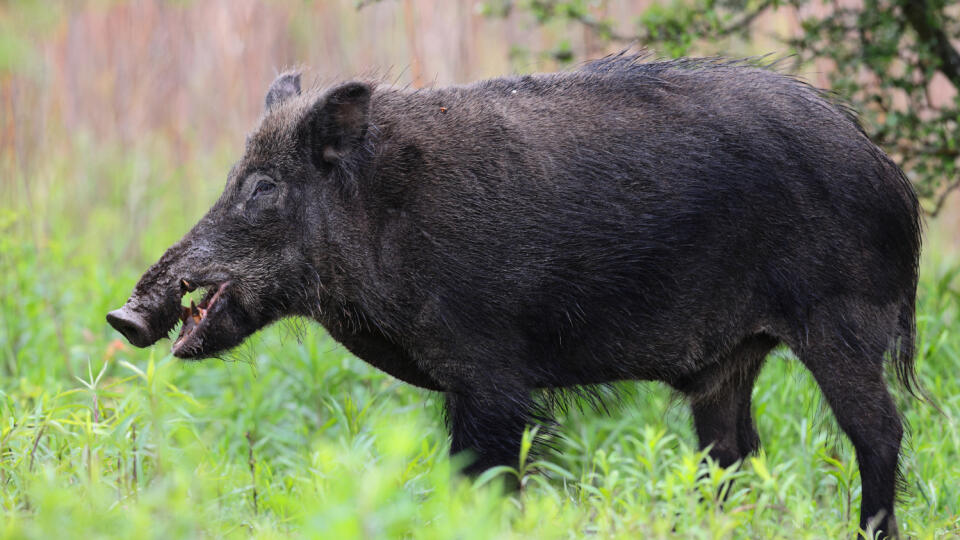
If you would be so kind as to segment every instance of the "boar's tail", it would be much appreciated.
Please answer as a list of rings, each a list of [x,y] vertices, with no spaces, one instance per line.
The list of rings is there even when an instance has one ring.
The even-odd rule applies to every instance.
[[[919,273],[919,261],[922,244],[922,210],[917,196],[912,184],[900,168],[883,152],[871,143],[880,159],[893,171],[892,179],[904,206],[899,213],[903,222],[899,225],[905,233],[901,241],[901,261],[907,271],[900,275],[909,276],[901,303],[894,342],[891,354],[898,380],[913,396],[923,399],[937,407],[929,393],[924,390],[917,377],[915,369],[916,341],[916,295]]]
[[[898,319],[897,332],[891,353],[897,378],[900,382],[913,396],[918,397],[922,396],[929,400],[929,396],[923,390],[917,379],[915,368],[916,340],[915,306],[913,302],[905,303],[901,307]]]
[[[892,350],[892,360],[894,364],[896,376],[899,381],[911,395],[928,403],[941,414],[945,414],[933,397],[923,386],[918,379],[915,369],[916,339],[915,309],[915,301],[903,305],[899,314],[898,329],[895,346]]]

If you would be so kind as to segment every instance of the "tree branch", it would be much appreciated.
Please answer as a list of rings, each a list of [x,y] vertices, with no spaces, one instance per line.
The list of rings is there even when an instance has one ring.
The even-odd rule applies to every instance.
[[[738,20],[727,26],[719,29],[717,31],[720,36],[726,36],[745,29],[751,25],[755,19],[772,6],[772,0],[764,2],[755,9]]]
[[[959,179],[947,185],[947,186],[937,197],[932,209],[926,211],[927,215],[932,218],[936,217],[942,209],[947,198],[951,192],[959,188],[960,188],[960,179]]]
[[[579,13],[567,14],[569,19],[577,22],[593,31],[605,36],[610,41],[625,43],[649,43],[649,37],[638,33],[634,35],[620,34],[613,31],[612,26],[608,21],[598,20],[587,14]],[[753,23],[755,19],[773,6],[774,0],[767,0],[728,25],[715,29],[701,28],[699,33],[715,38],[727,36],[746,29]]]
[[[934,12],[929,0],[900,0],[899,2],[905,16],[910,24],[916,32],[920,41],[928,45],[941,62],[938,68],[952,83],[960,91],[960,54],[953,46],[938,19],[939,14]]]
[[[642,36],[637,36],[621,34],[614,32],[610,24],[604,21],[600,21],[587,15],[581,14],[576,14],[568,16],[573,20],[588,28],[592,31],[600,34],[611,41],[623,43],[630,43],[638,41],[645,41]]]

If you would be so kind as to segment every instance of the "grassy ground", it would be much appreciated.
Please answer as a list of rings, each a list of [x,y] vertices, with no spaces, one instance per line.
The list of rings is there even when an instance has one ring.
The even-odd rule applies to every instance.
[[[228,362],[183,363],[170,357],[167,341],[143,352],[124,345],[103,321],[106,311],[122,304],[141,271],[199,217],[220,190],[234,147],[171,169],[176,160],[156,144],[123,151],[80,139],[24,174],[11,173],[0,185],[0,532],[10,538],[248,537],[373,537],[464,538],[518,537],[787,538],[844,538],[855,532],[861,489],[852,450],[823,408],[811,378],[787,351],[772,354],[755,390],[754,404],[764,451],[737,471],[701,470],[687,410],[657,384],[624,385],[626,399],[608,415],[575,409],[566,415],[557,450],[524,470],[522,495],[499,496],[495,477],[472,484],[452,474],[437,396],[399,383],[350,356],[313,325],[294,322],[264,330]],[[960,260],[939,250],[934,226],[924,260],[919,305],[919,377],[943,411],[896,391],[897,400],[912,429],[902,464],[907,486],[898,508],[901,529],[914,538],[960,537]],[[718,483],[733,476],[737,483],[722,509],[713,499]]]

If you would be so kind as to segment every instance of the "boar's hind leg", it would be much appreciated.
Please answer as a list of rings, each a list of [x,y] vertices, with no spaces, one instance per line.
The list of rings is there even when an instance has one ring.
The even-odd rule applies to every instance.
[[[465,453],[470,461],[463,472],[469,475],[474,476],[492,467],[502,465],[517,467],[523,433],[526,426],[536,421],[532,412],[535,408],[529,392],[519,390],[515,392],[447,392],[446,397],[446,413],[451,435],[451,455]]]
[[[774,338],[763,335],[747,338],[712,367],[673,385],[690,398],[695,428],[702,449],[710,445],[709,455],[722,467],[728,467],[759,449],[759,440],[751,413],[751,394],[754,383],[766,356],[777,343]]]
[[[812,339],[810,344],[800,348],[798,356],[813,374],[831,408],[838,423],[853,443],[859,465],[862,487],[860,526],[866,532],[870,526],[874,535],[881,531],[880,538],[897,536],[897,525],[893,514],[899,450],[903,430],[900,417],[885,383],[882,361],[888,339],[880,333],[867,331],[854,332],[842,322],[826,326],[835,330],[822,331],[819,341]]]

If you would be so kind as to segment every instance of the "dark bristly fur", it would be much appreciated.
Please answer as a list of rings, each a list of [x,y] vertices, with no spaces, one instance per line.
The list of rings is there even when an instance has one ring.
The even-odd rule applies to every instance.
[[[560,389],[574,387],[603,407],[589,386],[623,380],[665,381],[690,399],[700,441],[720,464],[730,466],[760,446],[751,413],[750,392],[769,350],[781,343],[790,347],[814,376],[857,453],[864,486],[860,525],[895,535],[894,487],[902,427],[883,379],[883,359],[889,355],[901,381],[913,389],[914,309],[920,236],[918,203],[910,184],[894,163],[867,139],[850,110],[811,86],[750,61],[707,59],[650,61],[626,52],[586,64],[577,71],[493,79],[463,86],[412,91],[359,82],[301,92],[297,74],[283,73],[267,94],[266,110],[218,201],[201,221],[144,275],[126,306],[110,318],[136,345],[150,345],[177,322],[180,278],[206,286],[230,283],[188,344],[174,350],[179,357],[215,356],[276,319],[293,315],[312,317],[358,357],[409,383],[445,393],[453,451],[470,450],[472,474],[494,465],[516,464],[522,432],[530,423],[549,426]]]

